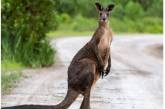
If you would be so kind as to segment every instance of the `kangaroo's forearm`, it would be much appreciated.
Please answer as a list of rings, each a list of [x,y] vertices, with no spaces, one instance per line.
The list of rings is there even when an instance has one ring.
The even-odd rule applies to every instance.
[[[107,48],[105,58],[106,65],[108,63],[109,64],[108,60],[109,62],[110,52],[110,48]]]
[[[109,53],[108,63],[108,67],[110,70],[111,66],[111,57]]]
[[[100,65],[104,65],[104,63],[102,59],[99,51],[97,46],[94,44],[92,44],[92,47],[95,54]]]
[[[108,65],[106,69],[105,76],[109,74],[111,67],[111,57],[109,53],[108,64]]]

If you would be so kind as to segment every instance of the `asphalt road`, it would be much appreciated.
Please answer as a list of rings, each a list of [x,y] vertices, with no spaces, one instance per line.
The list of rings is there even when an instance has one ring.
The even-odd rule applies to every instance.
[[[110,74],[106,78],[98,80],[95,87],[92,92],[91,103],[91,108],[94,109],[163,109],[162,75],[163,71],[163,60],[162,49],[163,39],[162,35],[140,35],[118,35],[114,37],[111,48],[112,56],[112,68]],[[24,104],[56,104],[60,102],[65,97],[67,85],[67,68],[71,60],[75,54],[91,37],[72,37],[68,38],[63,38],[51,41],[51,45],[57,49],[57,54],[59,58],[56,62],[56,64],[48,68],[36,69],[29,69],[25,70],[25,78],[20,81],[10,94],[2,95],[1,106],[10,106]],[[81,94],[77,99],[71,106],[69,109],[78,109],[82,100]]]

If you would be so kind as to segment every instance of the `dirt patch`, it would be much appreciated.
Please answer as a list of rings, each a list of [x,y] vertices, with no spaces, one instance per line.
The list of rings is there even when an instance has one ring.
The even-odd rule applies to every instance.
[[[145,49],[147,53],[149,53],[151,55],[160,59],[163,59],[163,45],[154,45],[146,47],[146,49]]]

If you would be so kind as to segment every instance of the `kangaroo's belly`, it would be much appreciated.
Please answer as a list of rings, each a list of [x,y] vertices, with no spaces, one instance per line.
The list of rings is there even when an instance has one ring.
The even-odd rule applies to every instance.
[[[98,46],[99,53],[100,53],[103,60],[104,60],[106,55],[108,51],[108,49],[110,45],[110,43],[108,39],[106,38],[102,38],[99,43]]]

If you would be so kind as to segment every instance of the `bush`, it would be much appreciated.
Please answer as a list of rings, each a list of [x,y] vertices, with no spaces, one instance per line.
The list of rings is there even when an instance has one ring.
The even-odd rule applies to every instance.
[[[80,15],[79,15],[75,17],[71,26],[72,29],[76,31],[91,31],[95,30],[97,24],[96,20],[92,19],[88,18],[90,19],[85,18]]]
[[[71,18],[68,14],[64,13],[63,13],[59,15],[58,16],[58,21],[60,24],[65,23],[70,23],[71,22]]]
[[[9,58],[14,58],[18,61],[23,63],[26,65],[35,67],[38,66],[43,66],[51,64],[53,60],[53,54],[54,54],[53,50],[48,43],[45,38],[48,31],[52,29],[53,26],[55,26],[54,21],[54,2],[51,0],[13,0],[3,0],[2,3],[2,59]]]
[[[154,0],[153,4],[151,4],[148,8],[147,12],[145,13],[149,16],[151,16],[163,18],[163,0]]]
[[[97,24],[96,20],[89,18],[88,19],[83,17],[82,15],[78,15],[72,18],[67,14],[60,14],[62,15],[58,16],[59,21],[61,22],[59,26],[58,30],[73,31],[79,31],[77,32],[84,31],[91,31],[95,30]]]
[[[125,9],[125,15],[126,13],[125,17],[126,16],[129,18],[134,19],[132,20],[139,18],[143,16],[144,14],[143,8],[141,6],[138,2],[129,1],[126,6]]]
[[[139,19],[133,20],[126,17],[122,20],[120,20],[115,18],[111,18],[110,21],[110,25],[112,28],[114,32],[121,33],[162,33],[163,31],[163,22],[161,18],[151,17],[147,17]]]
[[[125,15],[125,11],[122,5],[118,4],[120,5],[115,6],[114,11],[113,9],[112,16],[113,16],[117,18],[122,20],[124,15]]]
[[[162,33],[163,31],[163,19],[156,17],[147,17],[142,20],[143,22],[140,23],[144,23],[142,24],[146,26],[143,27],[144,31],[145,31],[149,33]],[[140,22],[140,20],[138,21]]]
[[[129,18],[126,16],[125,17],[120,19],[113,16],[109,18],[109,23],[112,28],[114,32],[121,33],[162,33],[163,31],[163,22],[161,18],[157,17],[142,17],[137,19],[133,19]],[[96,19],[88,18],[84,17],[80,15],[78,15],[72,18],[72,20],[70,20],[71,18],[67,15],[65,15],[68,20],[64,20],[64,22],[60,23],[58,30],[60,31],[64,31],[66,32],[71,31],[72,33],[75,32],[83,32],[81,33],[88,32],[93,33],[98,26],[98,21]],[[62,19],[61,16],[58,17],[63,20],[63,14],[62,17]],[[68,34],[64,34],[65,36]]]
[[[123,32],[130,33],[128,32],[149,33],[162,33],[163,26],[162,19],[163,13],[162,15],[163,9],[163,0],[114,0],[108,1],[110,0],[106,0],[102,1],[97,1],[100,2],[105,8],[108,4],[112,3],[115,4],[115,7],[111,14],[112,18],[110,22],[110,24],[115,31],[119,33]],[[71,30],[73,32],[94,31],[97,26],[96,20],[98,13],[95,8],[95,4],[96,0],[74,0],[70,1],[64,0],[55,0],[58,4],[55,9],[61,15],[58,15],[59,26],[58,29],[60,31],[69,31]],[[152,21],[151,22],[150,18],[154,18],[153,25],[151,25]],[[150,21],[145,21],[148,19]],[[158,22],[155,21],[158,20]]]

